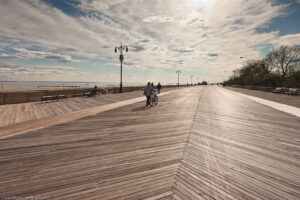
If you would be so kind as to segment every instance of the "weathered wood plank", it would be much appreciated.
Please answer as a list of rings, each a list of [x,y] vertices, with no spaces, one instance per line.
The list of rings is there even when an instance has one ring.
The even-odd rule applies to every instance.
[[[143,102],[112,110],[78,120],[33,131],[4,139],[0,141],[0,193],[6,196],[17,196],[24,197],[28,196],[49,197],[56,199],[138,199],[148,198],[171,191],[176,172],[192,125],[194,115],[200,93],[187,93],[176,92],[160,98],[159,106],[146,109]]]
[[[202,87],[183,90],[161,97],[158,106],[150,109],[145,109],[142,102],[119,108],[77,120],[0,140],[0,193],[5,196],[25,196],[48,197],[54,199],[133,199],[161,200],[242,199],[288,199],[295,200],[300,198],[300,122],[298,118],[262,105],[216,87]]]
[[[197,113],[195,116],[191,133],[185,149],[183,159],[181,162],[175,178],[175,184],[173,192],[184,199],[184,195],[187,199],[200,198],[196,195],[207,198],[222,199],[300,199],[300,147],[299,143],[300,135],[300,120],[299,118],[268,107],[238,96],[226,90],[215,87],[210,87],[203,91],[204,93],[200,99]]]

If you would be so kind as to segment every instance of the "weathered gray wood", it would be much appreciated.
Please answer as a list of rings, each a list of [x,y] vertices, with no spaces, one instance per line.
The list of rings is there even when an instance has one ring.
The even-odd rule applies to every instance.
[[[70,122],[34,131],[0,140],[0,191],[5,197],[12,196],[28,196],[49,197],[55,199],[139,199],[151,197],[171,191],[176,173],[191,126],[199,97],[200,93],[188,93],[191,89],[185,93],[177,92],[161,97],[158,106],[151,108],[144,108],[145,101]]]
[[[276,110],[244,98],[238,96],[223,89],[210,87],[204,90],[195,116],[191,133],[185,149],[183,158],[181,162],[175,178],[175,188],[173,192],[183,199],[200,199],[200,196],[207,199],[300,199],[300,193],[300,119],[296,117]]]
[[[120,93],[95,96],[92,98],[86,98],[82,97],[76,98],[71,98],[59,101],[48,101],[48,103],[35,102],[27,103],[16,104],[0,105],[0,127],[2,127],[32,120],[42,119],[48,117],[80,110],[99,106],[130,99],[143,96],[143,91],[135,91],[133,92]],[[174,90],[174,88],[167,88],[162,91]],[[63,96],[60,96],[59,99],[63,99]]]
[[[215,87],[199,87],[182,90],[160,97],[158,106],[151,108],[144,108],[144,102],[137,103],[73,121],[0,140],[0,194],[5,197],[12,196],[23,196],[48,197],[52,199],[132,199],[162,200],[241,199],[300,199],[300,119],[244,98],[224,89]]]

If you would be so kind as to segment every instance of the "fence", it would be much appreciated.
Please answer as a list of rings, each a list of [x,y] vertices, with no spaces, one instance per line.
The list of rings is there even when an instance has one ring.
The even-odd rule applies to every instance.
[[[40,101],[42,96],[47,96],[64,95],[68,98],[83,96],[84,93],[88,91],[94,89],[92,88],[64,88],[56,89],[50,88],[52,89],[33,89],[16,90],[0,91],[0,105],[21,103],[32,102]],[[120,89],[119,87],[106,87],[102,88],[98,88],[98,94],[118,93]],[[144,86],[132,86],[130,87],[123,87],[123,92],[137,91],[145,89],[144,88]],[[177,87],[176,85],[166,85],[162,87],[164,88]]]
[[[268,92],[271,92],[276,88],[272,87],[266,87],[256,86],[252,86],[236,85],[226,85],[230,87],[240,88],[247,89],[256,90]],[[287,90],[289,88],[284,88],[284,87],[282,88]]]

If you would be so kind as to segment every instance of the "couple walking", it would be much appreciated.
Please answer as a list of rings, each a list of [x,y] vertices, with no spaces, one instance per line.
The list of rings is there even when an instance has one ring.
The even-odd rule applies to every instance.
[[[155,94],[154,84],[152,83],[151,85],[150,82],[148,82],[144,90],[144,95],[145,95],[147,99],[146,100],[146,106],[150,105],[150,102],[151,96],[154,92]],[[160,81],[157,86],[157,91],[159,95],[162,85],[161,87]]]

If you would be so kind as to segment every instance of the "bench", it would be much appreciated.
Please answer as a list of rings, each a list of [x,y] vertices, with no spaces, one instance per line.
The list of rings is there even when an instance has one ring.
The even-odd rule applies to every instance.
[[[75,94],[71,96],[73,97],[81,97],[85,95],[81,93],[82,94]]]
[[[282,88],[278,87],[277,87],[271,92],[276,93],[281,93],[282,92]]]
[[[65,99],[67,97],[64,95],[57,95],[57,100],[61,99]]]
[[[86,91],[83,95],[83,96],[90,97],[91,96],[91,92],[89,90],[87,93]]]
[[[285,92],[285,94],[292,95],[299,95],[299,89],[295,88],[289,88],[288,91]]]
[[[88,91],[84,93],[83,96],[90,97],[91,97],[97,94],[97,92],[95,91]]]
[[[42,96],[41,99],[41,103],[44,101],[46,101],[47,104],[47,101],[56,100],[57,100],[57,96]]]
[[[46,104],[48,101],[52,101],[57,100],[58,101],[60,99],[64,99],[67,97],[64,95],[56,95],[54,96],[42,96],[41,99],[41,103],[44,101],[46,101]]]
[[[286,94],[289,90],[289,88],[284,87],[281,89],[281,93],[282,93]]]

